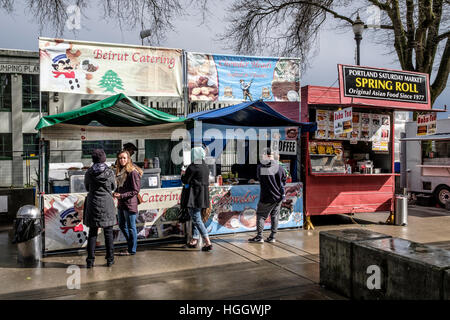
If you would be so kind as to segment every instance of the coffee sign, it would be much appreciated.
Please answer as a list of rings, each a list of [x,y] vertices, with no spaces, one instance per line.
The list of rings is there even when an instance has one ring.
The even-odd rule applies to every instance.
[[[344,86],[343,95],[347,97],[388,100],[405,102],[426,104],[429,100],[428,93],[428,79],[426,74],[415,73],[403,71],[394,71],[379,69],[362,67],[348,66],[342,66],[342,73]]]

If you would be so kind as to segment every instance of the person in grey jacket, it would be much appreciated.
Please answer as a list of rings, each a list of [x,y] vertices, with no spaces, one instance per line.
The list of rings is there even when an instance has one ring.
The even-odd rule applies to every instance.
[[[262,233],[264,228],[265,221],[270,215],[271,219],[271,235],[265,240],[270,243],[275,243],[276,241],[275,237],[277,232],[279,216],[281,205],[285,196],[286,173],[283,168],[279,163],[279,155],[268,148],[264,157],[264,163],[258,165],[257,174],[258,179],[260,182],[260,197],[257,209],[257,234],[255,237],[248,239],[249,242],[256,243],[263,243]]]
[[[88,268],[94,267],[96,240],[97,240],[98,228],[103,228],[105,241],[107,266],[111,266],[114,262],[113,227],[116,223],[116,211],[112,194],[116,187],[115,173],[105,164],[106,156],[103,149],[97,149],[92,152],[92,158],[93,164],[88,170],[85,175],[84,183],[88,194],[85,201],[84,210],[84,216],[83,220],[85,225],[89,227],[88,243],[87,248],[88,256],[86,260]]]

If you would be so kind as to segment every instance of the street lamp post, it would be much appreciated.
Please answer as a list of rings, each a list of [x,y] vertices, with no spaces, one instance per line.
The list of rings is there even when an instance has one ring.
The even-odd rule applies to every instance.
[[[144,44],[143,42],[144,38],[146,38],[150,36],[151,34],[151,30],[149,29],[144,29],[146,30],[142,30],[140,33],[140,37],[142,41],[142,45]]]
[[[354,21],[352,25],[353,31],[355,35],[356,45],[357,43],[357,65],[360,65],[360,43],[362,39],[362,35],[364,27],[364,22],[360,19],[359,14],[359,12],[355,21]]]

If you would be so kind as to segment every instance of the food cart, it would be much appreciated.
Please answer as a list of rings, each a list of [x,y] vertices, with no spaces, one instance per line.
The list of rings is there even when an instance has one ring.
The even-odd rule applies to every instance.
[[[78,109],[41,118],[36,128],[40,133],[42,146],[47,141],[84,140],[102,140],[106,137],[110,139],[170,139],[173,131],[177,129],[185,129],[184,119],[148,107],[123,94],[118,94]],[[65,193],[41,194],[41,207],[43,211],[45,231],[44,238],[44,253],[77,250],[87,245],[88,227],[83,224],[83,209],[86,192],[67,192]],[[143,180],[155,181],[152,175],[146,177],[144,168],[144,175],[141,181],[141,194],[143,202],[139,206],[139,211],[137,217],[138,242],[155,241],[161,241],[165,239],[183,239],[185,234],[183,225],[178,222],[178,211],[177,206],[181,192],[181,188],[147,188],[150,184]],[[48,150],[42,149],[40,161],[43,168],[44,184],[48,184]],[[114,231],[114,243],[125,243],[125,239],[116,225]],[[103,237],[98,237],[99,245],[104,245]],[[85,171],[80,170],[82,178]],[[93,121],[97,121],[97,125],[92,125]]]
[[[418,122],[408,122],[406,125],[406,137],[400,140],[406,143],[407,166],[406,175],[407,176],[406,183],[409,192],[416,195],[423,194],[435,199],[440,206],[445,207],[450,200],[450,119],[435,120],[434,129],[431,134]],[[421,130],[429,134],[420,134]]]
[[[188,115],[186,124],[194,144],[203,144],[207,148],[209,155],[207,162],[215,176],[210,181],[218,181],[217,176],[221,176],[223,184],[217,183],[210,187],[211,207],[211,214],[205,225],[210,235],[241,232],[256,230],[256,210],[259,199],[260,187],[256,180],[257,157],[264,147],[270,147],[274,150],[278,149],[280,156],[280,164],[284,166],[291,178],[286,186],[286,196],[280,212],[279,228],[303,227],[303,185],[299,178],[300,157],[298,156],[300,131],[314,129],[314,124],[296,122],[285,117],[271,108],[265,103],[261,101],[243,103],[216,110],[204,111]],[[225,157],[231,153],[235,156],[230,163],[224,163]],[[242,147],[241,155],[232,152],[239,150],[239,142]],[[270,228],[270,216],[266,222],[265,228]]]
[[[314,134],[306,133],[302,135],[302,155],[305,159],[302,180],[305,184],[305,229],[314,228],[309,217],[314,215],[347,214],[366,212],[391,211],[388,221],[393,219],[395,192],[394,154],[394,135],[393,114],[394,110],[407,111],[431,111],[428,74],[354,66],[338,65],[339,81],[339,88],[314,86],[306,86],[301,88],[302,102],[302,121],[317,121],[317,130]]]

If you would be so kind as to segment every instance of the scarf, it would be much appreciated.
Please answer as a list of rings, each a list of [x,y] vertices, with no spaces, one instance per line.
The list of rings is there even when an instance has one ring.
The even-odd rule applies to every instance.
[[[70,78],[74,79],[75,77],[75,72],[73,71],[68,72],[66,71],[62,72],[54,71],[53,70],[54,78],[60,78],[58,77],[62,75],[66,78]]]
[[[116,179],[118,187],[118,188],[122,187],[127,177],[127,173],[125,168],[124,166],[118,174],[117,173]]]
[[[206,155],[205,150],[201,147],[194,147],[191,152],[191,159],[193,163],[202,163],[202,160],[204,160]]]

